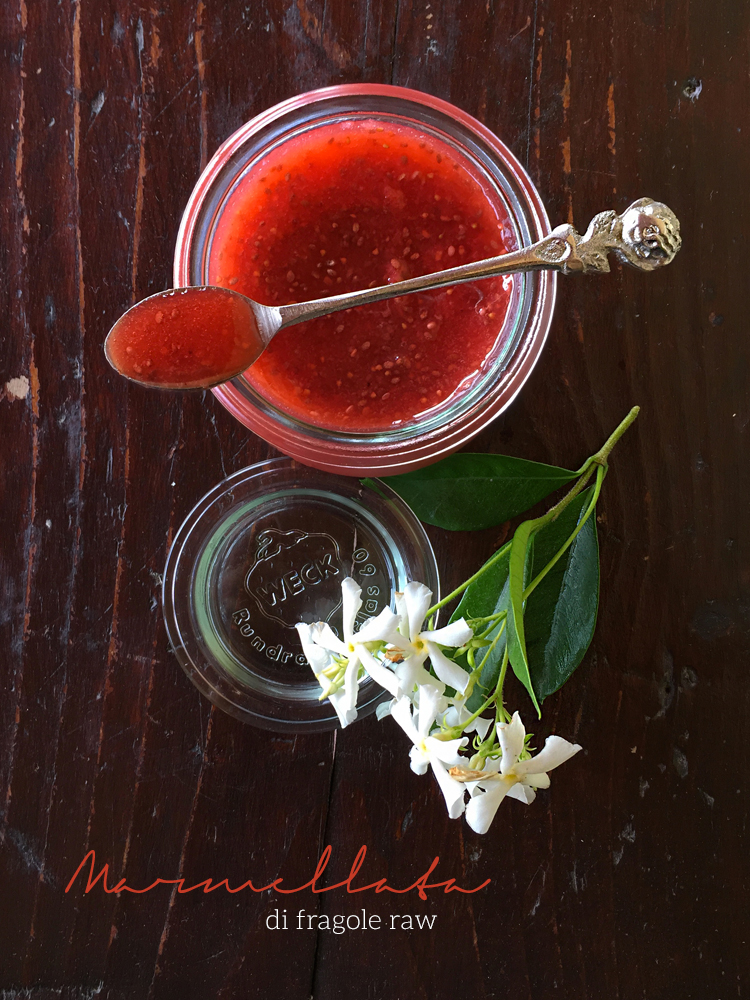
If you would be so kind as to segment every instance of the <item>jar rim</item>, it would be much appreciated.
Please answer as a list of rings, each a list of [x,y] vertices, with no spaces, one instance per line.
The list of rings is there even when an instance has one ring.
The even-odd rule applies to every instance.
[[[275,447],[309,465],[331,472],[353,475],[390,475],[424,466],[461,447],[508,407],[525,383],[539,357],[550,326],[556,293],[556,273],[542,271],[519,276],[519,301],[506,318],[513,335],[513,347],[502,363],[493,365],[454,406],[447,405],[425,421],[377,432],[336,432],[297,420],[277,408],[241,378],[213,389],[215,396],[235,417]],[[449,128],[476,146],[464,151],[498,185],[516,234],[532,243],[550,232],[549,220],[538,192],[521,164],[496,135],[472,116],[440,98],[411,89],[382,84],[343,84],[298,94],[270,108],[244,124],[219,147],[196,184],[182,217],[175,252],[175,286],[205,282],[204,263],[195,261],[197,252],[205,255],[206,236],[201,234],[202,215],[211,212],[208,202],[249,143],[284,124],[288,131],[300,123],[294,116],[314,109],[321,116],[336,109],[342,98],[354,101],[385,99],[385,105],[378,109],[358,106],[357,111],[398,115],[398,108],[412,107],[416,113],[430,114],[429,123],[450,138]],[[425,119],[414,118],[415,125],[426,125]]]

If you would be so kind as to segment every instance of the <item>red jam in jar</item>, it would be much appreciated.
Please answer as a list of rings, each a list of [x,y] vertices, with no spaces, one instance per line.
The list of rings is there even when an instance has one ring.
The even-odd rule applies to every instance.
[[[271,305],[299,302],[388,283],[501,254],[515,246],[510,223],[499,196],[480,179],[459,151],[413,128],[370,118],[317,126],[269,152],[245,174],[231,194],[215,230],[209,261],[209,281]],[[244,377],[266,400],[298,419],[324,428],[369,432],[388,429],[416,419],[449,402],[469,386],[495,345],[510,301],[513,277],[500,277],[405,296],[327,316],[281,331]]]

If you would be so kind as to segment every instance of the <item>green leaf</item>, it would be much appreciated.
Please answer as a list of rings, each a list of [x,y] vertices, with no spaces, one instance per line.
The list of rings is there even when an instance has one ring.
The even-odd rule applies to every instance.
[[[508,601],[501,598],[504,591],[507,596],[508,567],[510,551],[508,551],[465,590],[458,605],[451,616],[450,621],[452,622],[460,618],[477,618],[486,617],[505,609]],[[495,558],[494,554],[487,562]]]
[[[595,517],[593,512],[572,544],[527,599],[524,617],[527,662],[532,687],[540,702],[564,683],[580,663],[593,637],[598,605],[599,567]],[[485,617],[509,608],[509,571],[510,551],[486,570],[465,591],[450,620]],[[550,562],[575,530],[591,499],[592,491],[590,487],[578,497],[554,520],[534,533],[533,544],[527,549],[524,587]],[[507,639],[518,644],[511,615],[506,633],[489,656],[467,705],[470,711],[476,711],[496,687]],[[478,663],[484,654],[477,650]],[[462,659],[463,668],[468,669],[468,664]],[[515,649],[516,661],[520,653]]]
[[[464,593],[459,604],[451,616],[451,622],[461,618],[475,618],[486,617],[501,611],[507,611],[509,606],[509,565],[510,551],[509,551],[493,564],[494,554],[487,562],[492,564]],[[507,641],[507,624],[506,631],[490,653],[477,680],[474,690],[466,704],[469,711],[476,711],[493,691],[497,684]],[[501,627],[502,622],[488,634],[488,642],[492,641]],[[528,580],[531,570],[531,559],[527,557],[533,551],[533,547],[527,555],[526,576]],[[486,652],[487,647],[476,651],[477,662],[481,662]],[[461,664],[466,670],[471,669],[462,657]]]
[[[451,622],[461,618],[477,618],[486,617],[503,610],[507,610],[509,585],[508,576],[508,565],[510,552],[508,551],[467,588],[450,619]],[[506,637],[504,634],[490,654],[478,678],[473,691],[466,704],[470,712],[477,711],[494,689],[497,683],[506,645]],[[477,662],[481,662],[487,647],[476,650]],[[456,659],[467,671],[471,669],[465,658],[461,657]],[[495,636],[499,625],[487,636],[490,642]],[[495,558],[494,554],[487,562]]]
[[[501,455],[462,453],[453,455],[425,468],[383,480],[407,502],[422,521],[451,530],[478,530],[502,523],[524,512],[548,495],[574,479],[577,473],[561,468]]]
[[[509,569],[509,594],[510,604],[507,622],[509,660],[516,677],[520,680],[528,692],[538,713],[541,714],[531,678],[527,656],[524,620],[524,593],[529,551],[535,532],[539,525],[538,520],[529,520],[521,524],[516,530],[510,552]]]
[[[599,559],[595,515],[593,511],[570,547],[528,597],[525,610],[525,633],[527,658],[532,685],[540,701],[557,690],[566,682],[583,658],[592,640],[597,618],[599,586]],[[556,520],[538,531],[535,537],[533,568],[534,577],[547,565],[575,530],[591,499],[593,488],[589,488],[573,501]]]
[[[472,713],[478,710],[481,706],[493,692],[497,684],[500,672],[506,645],[507,631],[506,625],[506,631],[488,657],[477,680],[473,691],[466,703],[467,709]],[[493,639],[498,631],[494,629],[489,638]],[[484,652],[479,651],[479,661],[484,656]],[[463,666],[468,669],[467,665]]]

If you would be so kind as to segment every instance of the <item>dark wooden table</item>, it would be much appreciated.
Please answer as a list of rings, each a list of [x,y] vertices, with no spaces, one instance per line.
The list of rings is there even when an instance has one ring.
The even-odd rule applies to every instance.
[[[0,772],[0,989],[6,998],[447,998],[727,1000],[750,991],[747,901],[748,640],[750,630],[747,279],[750,6],[735,0],[490,1],[324,0],[139,4],[129,0],[5,0],[1,71],[2,373],[0,393],[2,474]],[[393,82],[445,97],[488,124],[526,164],[554,220],[587,224],[593,213],[645,194],[668,202],[682,221],[685,248],[672,267],[651,277],[619,269],[609,278],[562,280],[551,340],[524,393],[473,447],[576,467],[637,402],[642,416],[617,450],[600,509],[603,597],[594,645],[571,683],[545,705],[544,728],[578,740],[586,749],[529,808],[509,801],[485,838],[447,817],[435,782],[412,775],[393,731],[371,718],[342,733],[288,738],[258,731],[220,713],[198,694],[167,649],[158,590],[170,538],[196,500],[226,474],[273,454],[208,396],[163,398],[114,378],[100,349],[108,326],[133,301],[168,284],[180,212],[207,157],[242,122],[297,91],[351,81]],[[360,844],[370,849],[362,875],[406,887],[439,855],[438,877],[491,886],[473,895],[374,895],[180,894],[168,884],[141,895],[65,888],[88,849],[110,867],[109,882],[143,888],[157,878],[304,883],[329,842],[334,854],[325,878],[345,879]],[[268,912],[285,905],[292,912],[438,914],[433,930],[341,934],[268,930]],[[498,530],[459,536],[432,530],[445,585],[456,584],[494,549]]]

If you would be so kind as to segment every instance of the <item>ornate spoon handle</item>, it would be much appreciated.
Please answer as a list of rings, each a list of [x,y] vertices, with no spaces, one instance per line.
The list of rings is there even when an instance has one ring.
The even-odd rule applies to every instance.
[[[671,262],[681,246],[679,222],[673,212],[665,205],[643,197],[635,202],[621,215],[608,211],[597,214],[582,237],[570,224],[559,225],[551,235],[529,248],[534,254],[537,261],[536,268],[552,267],[563,273],[605,273],[611,271],[607,255],[611,252],[624,263],[646,271],[653,271]]]
[[[681,245],[679,222],[667,205],[641,197],[619,216],[612,210],[597,214],[582,237],[570,224],[559,225],[550,235],[530,246],[499,256],[380,287],[324,298],[310,302],[263,308],[282,321],[277,329],[333,312],[406,294],[508,273],[550,269],[566,274],[574,273],[609,272],[608,254],[612,252],[623,262],[645,271],[653,271],[671,262]]]

